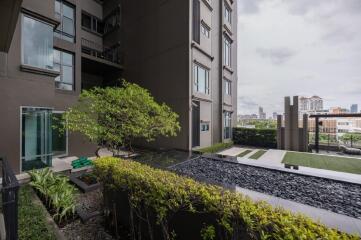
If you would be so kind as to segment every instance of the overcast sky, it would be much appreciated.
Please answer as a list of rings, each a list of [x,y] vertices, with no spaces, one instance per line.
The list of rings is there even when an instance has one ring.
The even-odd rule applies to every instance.
[[[317,95],[324,98],[325,107],[338,106],[350,108],[351,103],[357,103],[361,109],[361,0],[239,0],[238,41],[238,114],[258,113],[258,106],[263,106],[269,117],[273,111],[283,113],[283,100],[284,96],[300,95],[305,96]]]

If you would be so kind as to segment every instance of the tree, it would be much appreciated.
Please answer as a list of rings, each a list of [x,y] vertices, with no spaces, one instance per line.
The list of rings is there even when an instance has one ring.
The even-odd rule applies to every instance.
[[[340,137],[340,139],[343,143],[347,144],[351,143],[350,144],[356,143],[361,141],[361,134],[359,133],[346,133]]]
[[[90,90],[84,90],[81,94],[78,103],[66,111],[62,118],[62,129],[67,129],[71,132],[79,132],[86,136],[90,141],[97,143],[101,147],[106,147],[114,153],[124,147],[133,152],[132,145],[135,139],[142,139],[148,141],[152,141],[159,136],[176,136],[180,128],[178,120],[179,116],[175,113],[164,103],[158,104],[147,90],[137,85],[123,81],[123,87],[94,88]]]

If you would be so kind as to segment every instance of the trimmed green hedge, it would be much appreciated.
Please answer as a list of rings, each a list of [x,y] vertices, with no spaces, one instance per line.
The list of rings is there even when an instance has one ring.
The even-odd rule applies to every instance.
[[[216,153],[231,147],[235,144],[232,142],[227,142],[225,143],[219,143],[212,145],[212,146],[196,150],[199,152],[204,153]]]
[[[178,175],[174,173],[149,167],[136,162],[109,157],[95,160],[95,171],[104,184],[104,199],[112,199],[108,209],[117,209],[116,213],[111,211],[111,219],[115,216],[124,218],[131,223],[130,226],[133,237],[146,234],[147,239],[200,239],[318,239],[359,239],[358,237],[339,232],[321,225],[302,215],[294,215],[287,211],[278,208],[274,208],[263,202],[254,202],[243,195],[229,191],[217,186],[200,183],[192,179]],[[122,194],[126,200],[122,202],[117,200]],[[161,231],[162,235],[154,237],[157,229]],[[126,203],[130,210],[125,210]]]
[[[239,128],[233,128],[233,141],[235,144],[262,147],[273,148],[277,148],[277,130],[275,129],[261,129]]]

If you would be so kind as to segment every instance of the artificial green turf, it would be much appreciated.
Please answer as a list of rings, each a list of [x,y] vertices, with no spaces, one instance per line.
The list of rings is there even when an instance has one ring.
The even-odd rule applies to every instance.
[[[259,150],[251,156],[250,155],[250,159],[252,159],[257,160],[267,152],[266,150]]]
[[[245,156],[251,152],[253,151],[251,150],[246,150],[237,155],[237,157],[244,157]]]
[[[25,186],[20,188],[19,193],[18,217],[19,215],[18,224],[18,232],[20,240],[56,240],[56,236],[47,222],[46,217],[46,210],[34,202],[33,193],[30,186]]]
[[[361,174],[361,159],[353,158],[340,157],[336,156],[322,155],[305,153],[291,152],[287,152],[283,160],[283,163],[308,167],[322,169],[344,172],[350,173]]]
[[[216,153],[224,150],[233,146],[233,142],[229,142],[225,143],[219,143],[212,145],[212,146],[196,150],[202,153]]]

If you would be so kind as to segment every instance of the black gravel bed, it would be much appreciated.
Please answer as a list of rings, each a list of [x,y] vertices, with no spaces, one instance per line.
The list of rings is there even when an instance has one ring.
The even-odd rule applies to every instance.
[[[104,220],[102,216],[98,216],[91,219],[86,223],[82,223],[80,219],[78,219],[67,225],[60,230],[65,234],[66,239],[71,240],[116,240],[109,233],[105,231],[104,226]],[[103,200],[102,191],[99,189],[94,191],[86,193],[79,193],[77,197],[77,201],[78,205],[82,210],[87,212],[100,211],[102,210],[102,202]]]
[[[294,201],[311,206],[328,210],[337,213],[361,219],[361,186],[356,184],[346,183],[333,180],[284,172],[246,165],[227,162],[203,157],[182,163],[171,168],[175,172],[203,181],[206,179],[210,182],[226,186],[237,186],[259,192]]]

